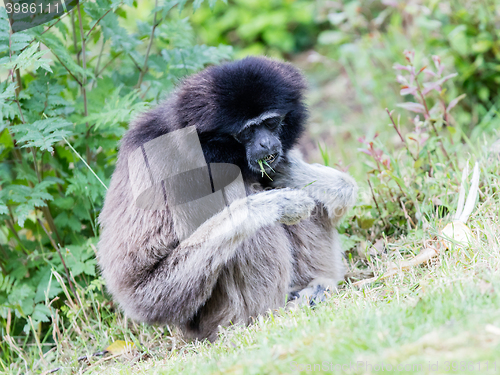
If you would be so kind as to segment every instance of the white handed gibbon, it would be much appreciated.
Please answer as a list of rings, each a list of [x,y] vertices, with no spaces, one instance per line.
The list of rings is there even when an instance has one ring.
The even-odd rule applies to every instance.
[[[133,122],[121,143],[116,166],[99,220],[102,228],[98,252],[98,261],[109,290],[126,314],[136,320],[159,324],[175,324],[190,338],[216,340],[219,326],[250,323],[252,318],[285,305],[287,298],[299,300],[323,300],[326,288],[333,290],[344,277],[343,257],[336,225],[355,200],[357,187],[353,179],[340,171],[316,164],[307,164],[293,147],[304,129],[307,113],[303,98],[306,83],[299,71],[290,64],[260,57],[249,57],[242,60],[210,67],[184,80],[168,99]],[[212,171],[216,165],[236,165],[243,192],[231,196],[230,188],[218,187]],[[205,193],[191,193],[198,181],[206,177],[209,197],[218,195],[225,205],[193,225],[188,221],[209,206],[198,201]],[[199,172],[189,172],[191,177],[178,181],[160,174],[168,166],[186,162]],[[164,138],[184,130],[194,130],[195,141],[187,147],[179,137]],[[189,215],[178,214],[177,207],[190,204]],[[141,185],[150,186],[150,195],[140,195]],[[190,201],[173,190],[196,195]],[[202,163],[193,162],[190,153],[201,155]],[[180,176],[185,169],[179,168],[176,172]]]

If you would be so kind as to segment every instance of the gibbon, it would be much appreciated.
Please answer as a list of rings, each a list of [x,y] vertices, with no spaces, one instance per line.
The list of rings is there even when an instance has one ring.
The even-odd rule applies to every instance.
[[[248,57],[241,60],[210,67],[185,79],[166,100],[134,121],[122,140],[115,169],[100,218],[101,235],[98,247],[98,261],[108,289],[125,313],[133,319],[153,324],[174,324],[189,338],[216,340],[219,326],[251,323],[252,318],[285,305],[288,298],[292,303],[323,300],[327,289],[334,290],[338,282],[344,278],[343,256],[336,225],[356,199],[357,185],[347,174],[325,166],[305,163],[294,146],[304,129],[308,113],[302,97],[307,86],[301,73],[290,64],[261,57]],[[205,212],[211,203],[199,203],[217,194],[225,204],[210,215]],[[209,181],[210,192],[203,192],[194,186],[201,180]],[[221,173],[223,182],[219,183],[214,171],[220,165],[228,167]],[[161,175],[166,167],[174,169],[175,174]],[[190,204],[186,213],[177,209]]]

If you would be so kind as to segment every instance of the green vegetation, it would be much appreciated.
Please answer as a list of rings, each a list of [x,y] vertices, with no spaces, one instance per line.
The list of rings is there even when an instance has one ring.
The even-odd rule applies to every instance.
[[[222,44],[235,46],[236,57],[243,57],[249,54],[264,54],[275,57],[290,56],[307,48],[313,47],[321,26],[314,21],[315,7],[315,2],[307,0],[229,0],[226,5],[219,1],[212,10],[208,4],[201,5],[200,10],[193,14],[192,21],[198,35],[207,43],[213,45]]]
[[[264,165],[265,165],[271,169],[272,171],[272,168],[268,163],[266,160],[262,159],[260,160],[258,160],[258,162],[260,169],[262,173],[262,176],[264,176],[264,174],[271,180],[273,179],[266,173]]]
[[[209,46],[197,43],[195,35],[187,19],[180,17],[179,12],[187,1],[163,2],[153,9],[151,2],[143,18],[137,2],[100,0],[80,4],[70,14],[48,24],[11,34],[5,8],[0,8],[0,168],[0,322],[2,336],[8,335],[16,340],[1,340],[0,368],[6,368],[11,363],[22,363],[23,354],[15,349],[17,345],[31,355],[29,348],[33,342],[40,342],[42,352],[50,349],[57,338],[54,334],[59,320],[61,325],[66,326],[78,316],[73,307],[90,308],[87,301],[88,293],[99,292],[99,304],[109,303],[102,293],[102,282],[96,271],[95,248],[98,238],[97,219],[115,162],[118,143],[133,116],[153,105],[172,88],[177,80],[204,67],[231,58],[231,46]]]
[[[499,197],[500,145],[492,143],[499,138],[500,32],[500,5],[493,0],[403,1],[239,1],[217,2],[88,0],[60,20],[11,35],[5,8],[0,8],[0,329],[0,373],[39,373],[56,368],[58,374],[87,370],[91,373],[319,373],[305,364],[326,364],[329,373],[370,374],[366,367],[343,370],[330,366],[360,361],[365,364],[422,365],[400,373],[430,373],[429,363],[439,365],[437,373],[498,373],[493,367],[500,344],[500,303],[498,298],[500,254]],[[176,331],[134,323],[121,314],[109,299],[96,269],[95,250],[99,235],[97,219],[115,162],[118,143],[134,115],[158,103],[182,77],[209,65],[250,53],[285,57],[304,70],[310,82],[311,123],[301,145],[308,160],[350,171],[362,188],[359,201],[339,228],[347,251],[348,279],[335,297],[313,309],[274,312],[269,318],[259,318],[253,326],[225,328],[217,344],[183,343]],[[444,246],[440,232],[455,214],[463,169],[478,161],[480,169],[479,198],[467,224],[474,236],[470,246]],[[426,248],[436,248],[438,256],[388,278],[383,278],[394,266],[419,254]],[[93,356],[118,339],[136,344],[132,352]],[[380,279],[361,288],[352,283],[373,276]]]

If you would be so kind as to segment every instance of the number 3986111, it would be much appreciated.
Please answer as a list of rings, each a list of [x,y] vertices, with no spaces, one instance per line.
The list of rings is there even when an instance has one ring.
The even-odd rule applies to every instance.
[[[37,13],[59,13],[59,3],[51,4],[50,3],[46,4],[42,4],[30,3],[32,4],[25,3],[21,4],[17,3],[11,4],[13,3],[5,3],[7,14],[14,13],[28,13],[32,14]]]

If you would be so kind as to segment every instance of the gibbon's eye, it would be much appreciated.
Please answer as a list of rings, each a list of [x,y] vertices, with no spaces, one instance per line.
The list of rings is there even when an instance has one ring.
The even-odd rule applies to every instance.
[[[268,129],[273,130],[277,129],[281,124],[282,120],[278,117],[274,117],[266,120],[264,122],[265,125]]]
[[[248,140],[252,136],[254,129],[253,127],[247,127],[238,133],[234,134],[233,135],[233,136],[239,143],[243,143]]]

